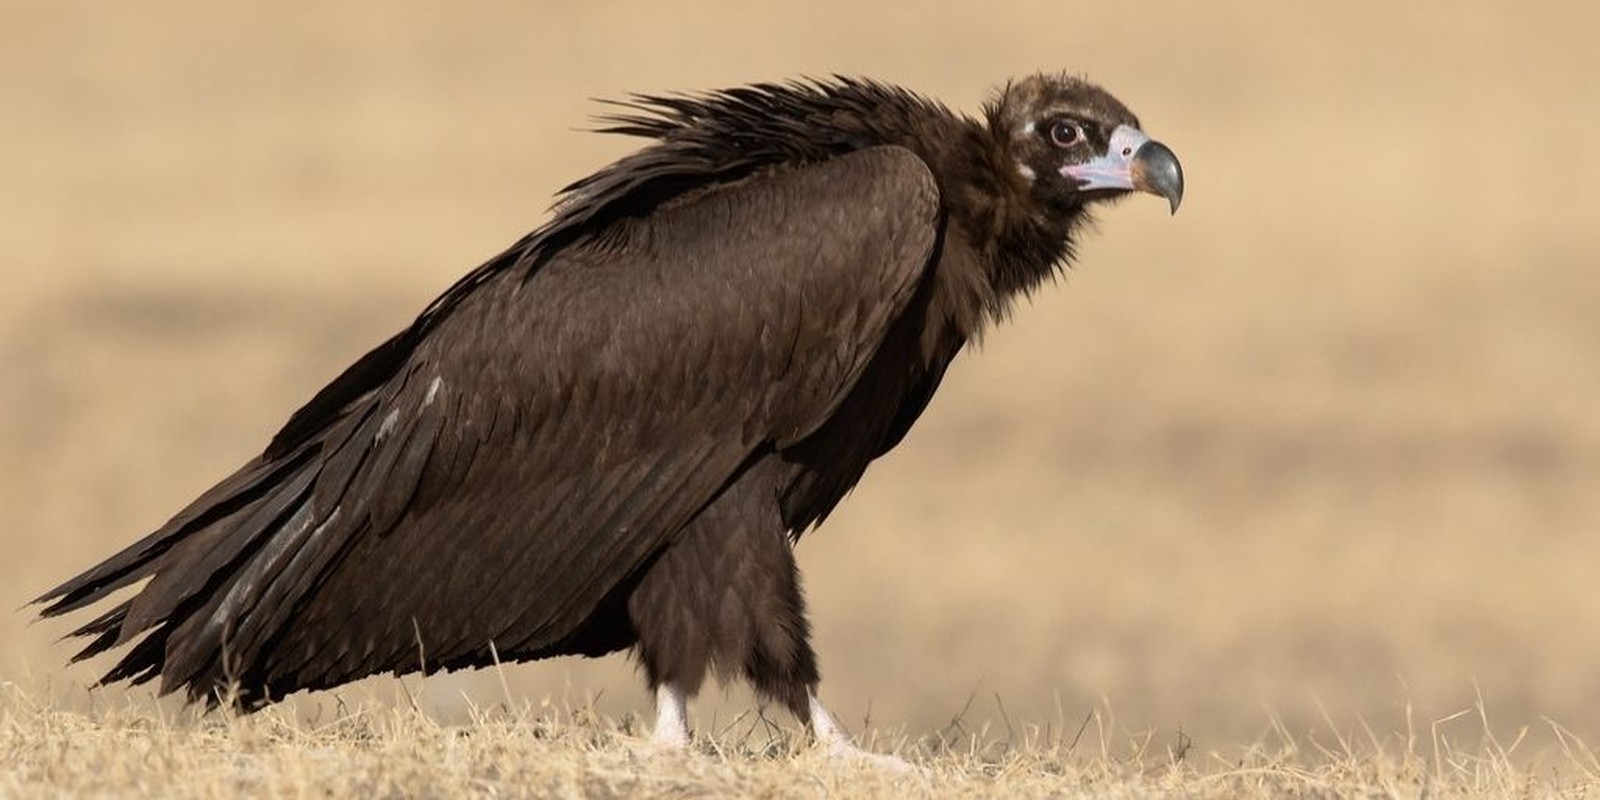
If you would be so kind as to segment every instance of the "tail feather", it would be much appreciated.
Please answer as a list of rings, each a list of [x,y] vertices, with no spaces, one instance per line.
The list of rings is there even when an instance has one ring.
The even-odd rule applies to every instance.
[[[210,629],[195,624],[197,614],[209,617],[203,622],[232,624],[213,615],[226,598],[239,596],[242,582],[259,572],[262,548],[283,547],[276,540],[295,537],[312,513],[311,500],[319,472],[318,443],[312,443],[274,463],[251,462],[191,504],[160,529],[89,570],[42,595],[33,603],[46,605],[40,616],[54,617],[94,603],[139,580],[153,578],[139,593],[67,635],[91,640],[72,660],[80,661],[138,640],[98,682],[103,685],[125,680],[137,685],[162,677],[163,693],[188,683],[190,698],[217,702],[212,685],[191,682],[198,677],[229,678],[222,645],[229,629],[191,638],[190,631]]]
[[[139,633],[173,616],[181,605],[218,589],[220,584],[234,573],[241,559],[260,546],[262,542],[302,505],[316,476],[316,469],[301,469],[230,517],[219,520],[213,526],[196,532],[180,544],[173,547],[163,562],[164,567],[133,601],[123,628],[122,641],[126,642]]]
[[[234,514],[282,479],[284,473],[303,463],[303,455],[312,448],[303,448],[295,457],[271,462],[255,459],[192,502],[159,529],[92,568],[35,598],[30,604],[47,604],[39,612],[42,617],[55,617],[98,602],[114,592],[154,574],[164,555],[194,532],[208,527]]]
[[[164,651],[170,629],[163,627],[152,632],[127,652],[119,662],[98,681],[98,685],[104,686],[123,680],[129,680],[134,686],[151,681],[162,673],[164,662]]]
[[[79,638],[119,629],[132,601],[119,604],[93,620],[73,631],[64,638]]]
[[[260,648],[253,643],[276,630],[278,609],[260,602],[289,558],[300,551],[314,527],[315,515],[307,501],[310,489],[303,486],[296,505],[283,517],[275,520],[269,534],[255,537],[262,543],[231,569],[226,584],[195,598],[194,609],[169,617],[167,628],[175,638],[167,650],[162,689],[169,692],[187,684],[192,699],[239,676],[239,666],[257,663]],[[258,687],[243,686],[238,688],[247,700]]]
[[[124,602],[87,624],[68,634],[69,638],[96,637],[85,648],[71,658],[72,663],[84,660],[100,653],[116,645],[119,639],[122,622],[126,616],[130,603]]]
[[[68,635],[90,640],[74,660],[87,659],[123,645],[131,645],[99,683],[161,681],[162,694],[185,688],[190,699],[215,705],[225,700],[250,708],[263,704],[271,693],[299,686],[277,668],[274,646],[299,607],[358,536],[377,523],[393,525],[406,514],[443,425],[438,414],[381,414],[407,384],[408,371],[379,391],[322,396],[309,406],[319,419],[296,417],[262,454],[195,500],[159,529],[101,563],[35,599],[42,617],[55,617],[109,598],[113,593],[148,578],[138,593]]]

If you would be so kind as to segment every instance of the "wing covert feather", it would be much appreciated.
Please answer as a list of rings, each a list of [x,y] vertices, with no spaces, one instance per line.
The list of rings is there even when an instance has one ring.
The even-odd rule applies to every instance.
[[[926,275],[940,232],[940,197],[927,165],[905,149],[881,146],[800,168],[787,168],[706,190],[617,225],[606,237],[560,250],[526,280],[514,270],[485,281],[430,331],[399,375],[350,412],[351,429],[308,493],[318,506],[294,534],[296,552],[270,581],[247,589],[257,601],[234,624],[245,661],[260,657],[268,683],[322,687],[377,671],[414,669],[421,651],[429,666],[461,660],[495,642],[501,655],[532,654],[570,635],[616,585],[629,579],[758,453],[803,438],[830,418]]]

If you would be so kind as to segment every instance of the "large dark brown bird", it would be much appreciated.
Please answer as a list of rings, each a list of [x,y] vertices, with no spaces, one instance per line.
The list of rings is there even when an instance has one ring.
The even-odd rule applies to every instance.
[[[1179,205],[1183,179],[1172,151],[1142,134],[1135,116],[1108,92],[1075,77],[1039,74],[1002,87],[975,120],[897,87],[856,79],[754,85],[694,96],[636,96],[602,130],[651,139],[649,146],[564,189],[551,221],[455,283],[410,326],[360,359],[295,413],[263,451],[144,539],[38,598],[44,617],[74,611],[148,578],[141,590],[73,633],[92,639],[77,659],[132,644],[101,682],[161,680],[161,691],[255,707],[298,690],[326,688],[380,672],[430,671],[633,648],[658,702],[657,742],[680,746],[688,739],[684,706],[712,668],[723,678],[741,676],[810,724],[819,740],[844,753],[850,742],[815,697],[819,679],[791,545],[828,515],[870,463],[902,440],[963,346],[1064,265],[1093,204],[1143,190]]]

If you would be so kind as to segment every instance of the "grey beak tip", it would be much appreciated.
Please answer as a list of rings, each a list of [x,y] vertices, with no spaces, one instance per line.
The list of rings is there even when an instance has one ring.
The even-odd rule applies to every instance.
[[[1140,147],[1134,158],[1137,164],[1142,189],[1169,199],[1170,210],[1172,214],[1176,213],[1183,197],[1184,183],[1181,166],[1175,154],[1161,142],[1151,140]]]

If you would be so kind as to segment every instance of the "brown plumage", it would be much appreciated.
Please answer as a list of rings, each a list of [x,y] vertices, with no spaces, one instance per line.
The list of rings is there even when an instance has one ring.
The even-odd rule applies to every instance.
[[[214,703],[231,684],[245,707],[379,673],[459,668],[566,654],[600,655],[633,646],[651,684],[693,695],[709,668],[739,677],[804,717],[818,678],[790,544],[826,517],[872,461],[901,440],[964,345],[1065,264],[1090,204],[1141,189],[1178,201],[1182,179],[1170,150],[1139,135],[1134,115],[1102,89],[1066,76],[1036,76],[1004,86],[976,120],[900,89],[860,79],[750,86],[697,96],[636,97],[608,119],[607,131],[649,138],[651,145],[566,188],[551,221],[454,284],[409,327],[355,363],[294,414],[263,452],[147,537],[39,598],[45,617],[76,610],[148,577],[140,591],[74,632],[92,640],[77,658],[132,644],[103,680],[152,681]]]

